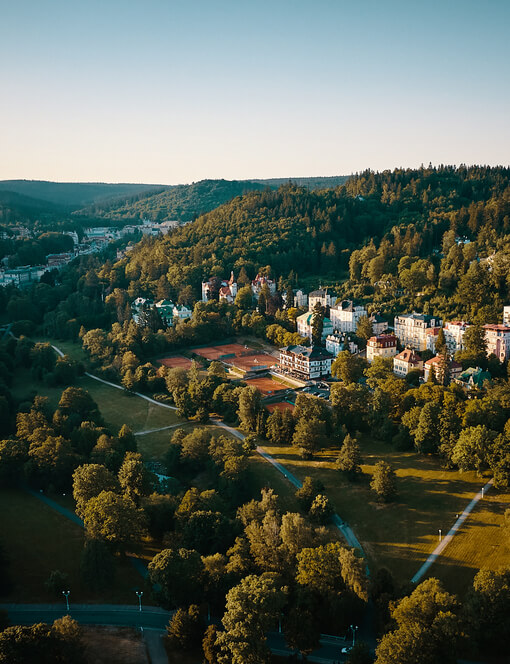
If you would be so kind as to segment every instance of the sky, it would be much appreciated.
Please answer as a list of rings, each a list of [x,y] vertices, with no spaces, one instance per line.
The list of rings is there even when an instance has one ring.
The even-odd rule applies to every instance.
[[[0,179],[29,179],[176,184],[211,178],[235,179],[346,175],[369,168],[379,170],[434,164],[510,164],[510,2],[506,0],[157,0],[0,0]]]

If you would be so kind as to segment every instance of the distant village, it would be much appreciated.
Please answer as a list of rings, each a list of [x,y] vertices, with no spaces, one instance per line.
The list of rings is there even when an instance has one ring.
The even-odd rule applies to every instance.
[[[122,227],[92,227],[84,229],[81,241],[76,231],[66,231],[62,234],[67,235],[73,239],[74,246],[72,251],[58,254],[47,254],[45,265],[29,265],[12,268],[8,268],[8,256],[0,262],[0,287],[12,284],[22,288],[38,282],[44,273],[56,269],[60,269],[79,256],[92,254],[101,252],[110,242],[118,240],[130,235],[158,236],[167,234],[171,230],[182,223],[174,220],[157,223],[144,219],[140,225],[126,225]],[[0,231],[0,239],[20,239],[33,237],[33,233],[28,227],[19,225],[9,228],[9,232]],[[133,246],[118,250],[117,259],[122,258]]]

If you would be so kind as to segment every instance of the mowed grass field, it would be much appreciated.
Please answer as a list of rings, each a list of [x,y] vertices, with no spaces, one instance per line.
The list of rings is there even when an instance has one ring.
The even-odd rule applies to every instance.
[[[135,603],[134,588],[143,587],[143,580],[127,559],[119,559],[116,566],[116,574],[113,587],[98,594],[91,591],[80,578],[80,561],[84,540],[84,530],[25,491],[1,489],[0,494],[0,540],[9,561],[9,575],[15,585],[10,594],[2,601],[29,602],[60,602],[63,598],[48,592],[44,584],[52,570],[59,570],[69,575],[70,581],[69,586],[71,602]]]
[[[295,448],[264,445],[264,449],[271,454],[302,481],[307,474],[324,482],[325,491],[339,515],[351,526],[362,544],[372,568],[387,567],[401,583],[409,581],[438,543],[439,528],[445,535],[456,520],[456,515],[464,509],[487,480],[472,473],[460,473],[442,468],[436,459],[421,456],[413,452],[399,452],[382,443],[366,440],[361,442],[363,478],[357,483],[348,482],[334,467],[335,450],[324,451],[310,461],[301,459]],[[475,509],[444,553],[444,557],[432,566],[428,575],[440,577],[451,591],[463,592],[481,565],[495,569],[510,562],[510,550],[500,527],[505,509],[510,507],[510,495],[493,490]],[[369,484],[376,463],[383,458],[394,467],[397,475],[398,496],[396,502],[385,505],[377,502]],[[289,497],[294,493],[294,488],[286,481],[279,489]]]

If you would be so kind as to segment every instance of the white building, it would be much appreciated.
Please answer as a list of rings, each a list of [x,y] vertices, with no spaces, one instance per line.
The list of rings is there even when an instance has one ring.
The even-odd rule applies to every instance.
[[[233,272],[231,272],[230,280],[224,280],[214,277],[205,282],[202,282],[202,301],[206,302],[217,294],[219,299],[227,300],[230,304],[234,301],[237,294],[237,284],[235,280]]]
[[[331,373],[331,366],[333,359],[333,355],[323,348],[314,346],[308,347],[298,345],[296,346],[290,346],[280,349],[279,369],[283,373],[294,375],[299,378],[306,380],[317,378],[328,377]]]
[[[173,313],[174,319],[185,320],[191,318],[192,314],[192,310],[185,305],[181,304],[173,306]]]
[[[358,345],[350,338],[350,333],[332,333],[326,339],[326,349],[336,357],[341,351],[348,350],[352,354],[358,353],[359,349]]]
[[[510,306],[504,306],[503,311],[503,324],[508,325],[510,325]]]
[[[324,307],[331,306],[335,303],[336,299],[336,295],[333,294],[326,289],[321,289],[316,290],[311,292],[308,296],[308,302],[309,310],[312,311],[316,304],[319,303]]]
[[[314,314],[311,312],[306,312],[296,318],[297,328],[297,332],[304,337],[308,337],[311,341],[312,337],[312,326]],[[333,326],[329,318],[325,317],[323,320],[322,340],[325,340],[327,336],[333,333]]]
[[[510,327],[498,324],[484,324],[485,333],[485,337],[487,344],[487,355],[493,354],[502,362],[509,359],[510,355]]]
[[[375,336],[377,336],[383,333],[389,328],[388,321],[381,316],[379,312],[374,312],[369,318],[370,322],[372,325],[373,332]]]
[[[296,289],[293,291],[294,295],[294,306],[297,307],[302,307],[307,306],[308,300],[308,296],[303,290],[299,289]]]
[[[448,351],[452,355],[464,348],[463,339],[465,331],[470,327],[469,323],[462,321],[451,321],[444,324],[443,330]]]
[[[394,320],[394,332],[400,341],[401,345],[418,351],[427,349],[428,329],[441,327],[442,323],[441,319],[426,315],[414,313],[396,316]]]
[[[397,353],[397,339],[395,335],[391,334],[383,334],[375,336],[368,339],[367,344],[367,362],[372,363],[376,357],[383,357],[381,358],[394,357]]]
[[[367,311],[364,306],[356,305],[350,300],[345,300],[330,309],[330,318],[335,331],[344,332],[355,332],[360,318],[367,315]]]
[[[257,301],[260,293],[265,284],[267,285],[272,296],[276,293],[276,282],[273,280],[265,276],[257,274],[256,278],[252,281],[251,285],[253,294]]]
[[[411,349],[406,349],[394,357],[393,362],[393,370],[396,375],[400,377],[405,377],[412,370],[416,370],[423,371],[423,361],[418,353]]]

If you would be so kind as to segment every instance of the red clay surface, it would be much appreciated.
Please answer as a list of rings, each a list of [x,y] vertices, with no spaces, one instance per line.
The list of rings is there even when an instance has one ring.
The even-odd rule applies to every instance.
[[[224,358],[224,362],[232,365],[246,371],[263,367],[269,368],[277,363],[277,359],[272,356],[267,354],[262,353],[260,354],[256,354],[244,356],[238,356],[231,358]]]
[[[254,386],[264,395],[272,394],[278,391],[287,389],[286,386],[278,382],[267,377],[259,377],[261,378],[246,379],[245,381],[249,386]]]
[[[171,368],[178,368],[176,367],[187,369],[191,367],[192,362],[190,359],[183,356],[173,356],[171,357],[163,358],[157,361],[158,363],[166,367]]]
[[[293,404],[286,402],[279,402],[275,403],[269,404],[266,405],[266,409],[272,413],[276,410],[284,411],[287,410],[293,411],[295,407]]]
[[[195,353],[209,360],[215,360],[221,357],[221,356],[230,354],[238,355],[244,352],[249,352],[249,349],[242,345],[238,344],[225,344],[211,347],[193,348],[189,349]]]

